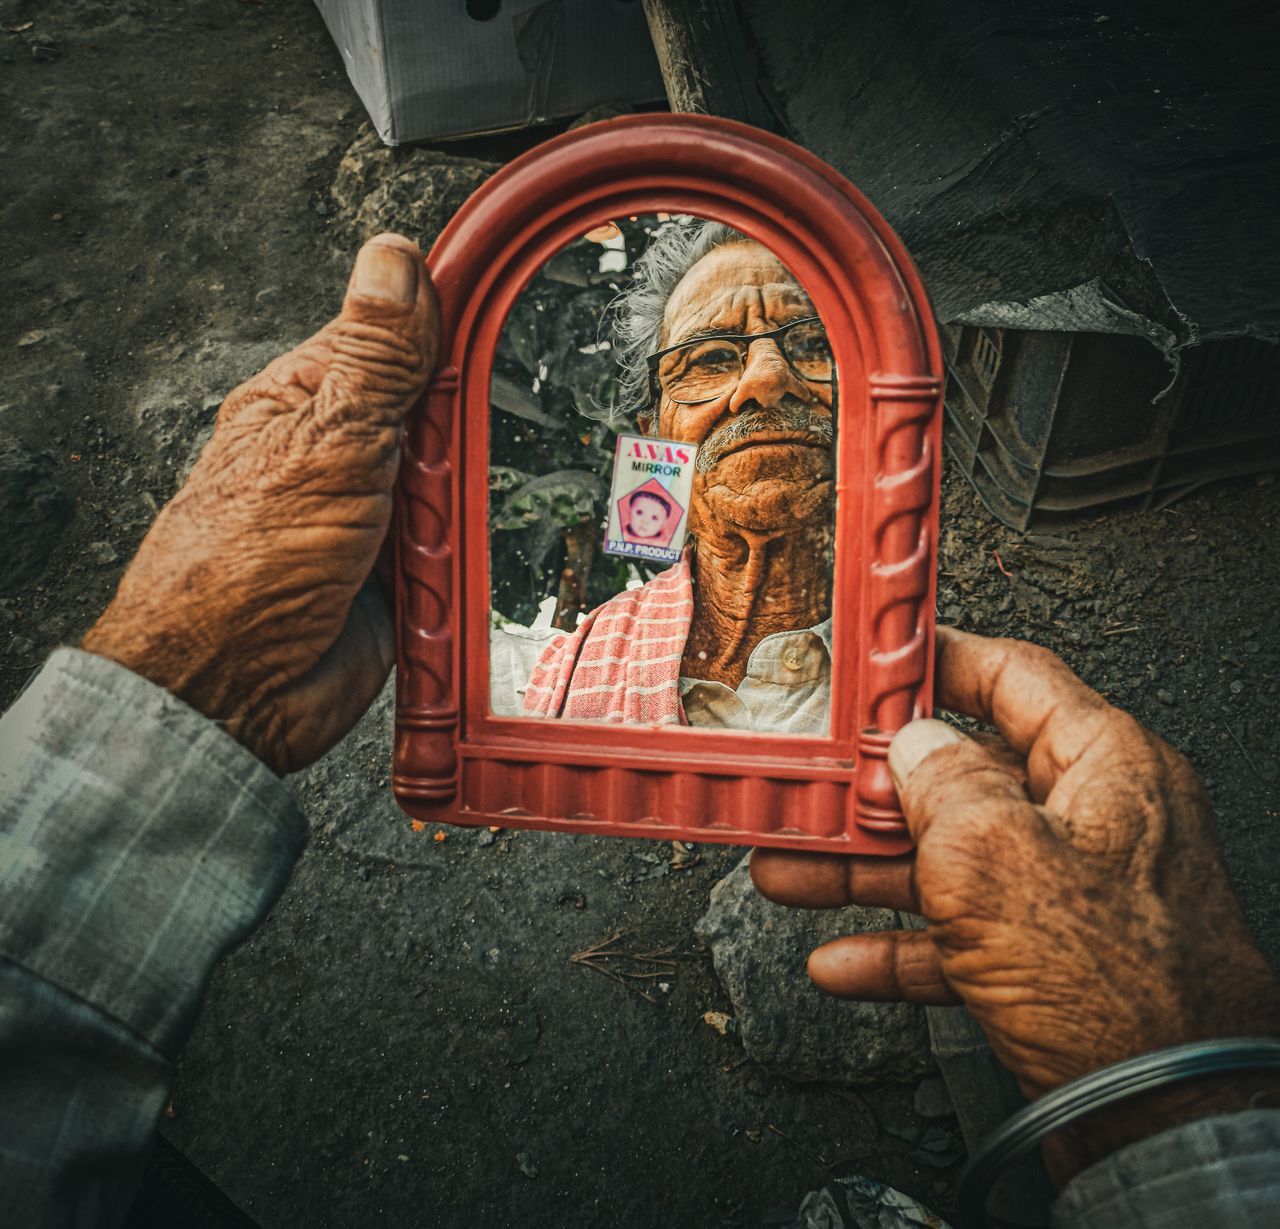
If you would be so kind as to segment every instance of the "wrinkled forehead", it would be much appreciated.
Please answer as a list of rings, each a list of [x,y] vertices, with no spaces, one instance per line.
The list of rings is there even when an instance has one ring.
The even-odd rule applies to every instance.
[[[812,312],[812,303],[784,265],[767,248],[750,240],[720,246],[694,264],[674,289],[664,312],[662,345],[674,344],[683,338],[712,329],[729,332],[758,332]]]

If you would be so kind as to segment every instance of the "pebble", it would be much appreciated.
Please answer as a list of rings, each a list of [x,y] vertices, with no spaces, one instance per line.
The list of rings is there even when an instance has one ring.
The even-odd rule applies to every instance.
[[[16,637],[10,642],[9,649],[11,655],[21,658],[29,657],[34,651],[35,646],[33,641],[24,637]]]
[[[1159,702],[1172,707],[1175,703],[1175,699],[1172,693],[1166,689],[1161,688],[1156,691],[1156,697]]]
[[[103,541],[99,541],[88,544],[87,553],[95,563],[105,566],[118,562],[119,555],[110,543]]]
[[[1242,693],[1244,689],[1244,683],[1238,679],[1230,683],[1229,690],[1234,695],[1238,695]]]
[[[925,1119],[939,1119],[954,1115],[955,1108],[944,1081],[938,1075],[925,1078],[917,1087],[914,1096],[914,1109],[916,1114]]]
[[[38,344],[46,340],[48,333],[44,330],[38,329],[34,329],[24,333],[18,340],[16,345],[20,348],[27,348]]]
[[[711,952],[716,974],[730,1001],[723,1014],[732,1016],[745,1053],[763,1070],[799,1082],[816,1081],[858,1084],[896,1080],[914,1082],[935,1070],[929,1051],[928,1029],[922,1009],[908,1004],[836,1001],[795,975],[815,946],[826,940],[856,932],[879,931],[895,924],[888,910],[855,908],[817,913],[784,908],[764,900],[753,887],[745,859],[712,889],[708,911],[695,925],[695,935]],[[717,1025],[703,1017],[709,1028]]]

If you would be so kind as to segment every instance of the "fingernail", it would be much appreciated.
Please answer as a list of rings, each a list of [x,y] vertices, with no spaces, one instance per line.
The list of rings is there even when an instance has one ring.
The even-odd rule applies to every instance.
[[[920,719],[910,723],[897,732],[890,744],[888,752],[888,763],[896,788],[901,793],[911,775],[923,760],[934,751],[965,739],[964,735],[945,722],[935,719]]]
[[[357,255],[352,281],[352,288],[357,294],[407,306],[414,302],[417,293],[418,259],[404,249],[375,241],[366,244]]]

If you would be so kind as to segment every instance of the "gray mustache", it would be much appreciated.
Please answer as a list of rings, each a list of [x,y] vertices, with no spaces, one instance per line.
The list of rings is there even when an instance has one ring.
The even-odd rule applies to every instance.
[[[820,414],[809,406],[794,406],[750,409],[744,411],[728,423],[712,432],[700,448],[695,461],[695,472],[705,473],[719,461],[726,451],[740,444],[752,434],[762,431],[787,431],[810,436],[816,443],[830,445],[834,437],[834,424],[831,416]]]

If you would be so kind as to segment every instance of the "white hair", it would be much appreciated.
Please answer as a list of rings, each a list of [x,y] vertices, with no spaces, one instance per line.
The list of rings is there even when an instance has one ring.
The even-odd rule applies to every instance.
[[[612,326],[619,381],[620,411],[642,423],[652,417],[647,356],[661,348],[663,320],[668,301],[678,284],[696,263],[717,248],[736,243],[755,242],[747,236],[721,222],[691,219],[672,223],[660,229],[634,267],[634,282],[614,301]]]

